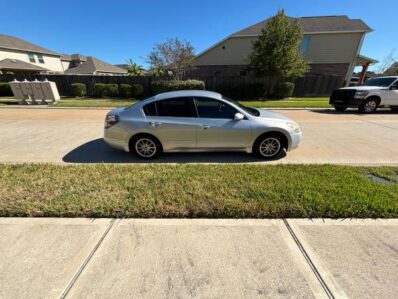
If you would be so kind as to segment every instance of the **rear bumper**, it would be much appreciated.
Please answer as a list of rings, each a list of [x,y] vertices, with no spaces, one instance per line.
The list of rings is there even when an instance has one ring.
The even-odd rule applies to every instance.
[[[109,145],[114,148],[121,150],[123,150],[127,152],[129,152],[129,147],[124,140],[116,139],[117,138],[112,138],[108,136],[107,137],[105,133],[104,137],[104,141]]]

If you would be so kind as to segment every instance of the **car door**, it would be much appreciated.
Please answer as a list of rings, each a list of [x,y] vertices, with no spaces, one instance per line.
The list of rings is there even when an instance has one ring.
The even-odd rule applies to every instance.
[[[397,81],[391,85],[389,89],[384,91],[384,98],[383,105],[396,106],[398,106],[398,81]]]
[[[197,117],[195,106],[192,98],[188,97],[180,97],[178,98],[171,98],[150,103],[143,107],[146,115],[146,123],[148,128],[148,132],[151,133],[161,141],[164,150],[173,150],[189,148],[194,148],[196,145]]]
[[[200,97],[196,97],[195,102],[198,114],[197,147],[200,149],[239,149],[246,148],[249,144],[251,129],[249,120],[245,118],[241,120],[234,120],[234,116],[238,111],[233,107],[225,102],[210,98]]]

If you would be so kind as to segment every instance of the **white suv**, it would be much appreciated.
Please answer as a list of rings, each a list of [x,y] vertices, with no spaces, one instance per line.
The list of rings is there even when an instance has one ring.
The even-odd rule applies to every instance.
[[[384,77],[372,78],[364,82],[363,85],[355,87],[347,87],[338,89],[333,92],[330,98],[330,104],[338,111],[344,111],[349,107],[359,108],[359,111],[363,113],[372,113],[376,111],[378,107],[390,107],[391,110],[398,112],[398,76],[390,76]]]

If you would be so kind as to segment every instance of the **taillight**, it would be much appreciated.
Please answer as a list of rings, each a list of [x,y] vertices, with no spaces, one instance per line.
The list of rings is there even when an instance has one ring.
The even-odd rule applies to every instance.
[[[107,115],[105,119],[105,127],[106,129],[111,127],[120,121],[119,120],[119,119],[117,115]]]

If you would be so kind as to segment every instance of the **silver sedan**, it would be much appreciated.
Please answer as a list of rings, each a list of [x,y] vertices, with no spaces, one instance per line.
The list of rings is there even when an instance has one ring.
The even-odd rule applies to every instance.
[[[128,152],[132,152],[140,158],[147,159],[154,158],[164,152],[235,151],[242,151],[254,154],[263,159],[272,159],[278,157],[284,150],[289,151],[298,147],[302,137],[300,127],[292,120],[278,113],[247,107],[214,92],[189,90],[191,91],[179,91],[160,94],[127,107],[114,109],[107,114],[105,121],[104,140],[111,146]]]

